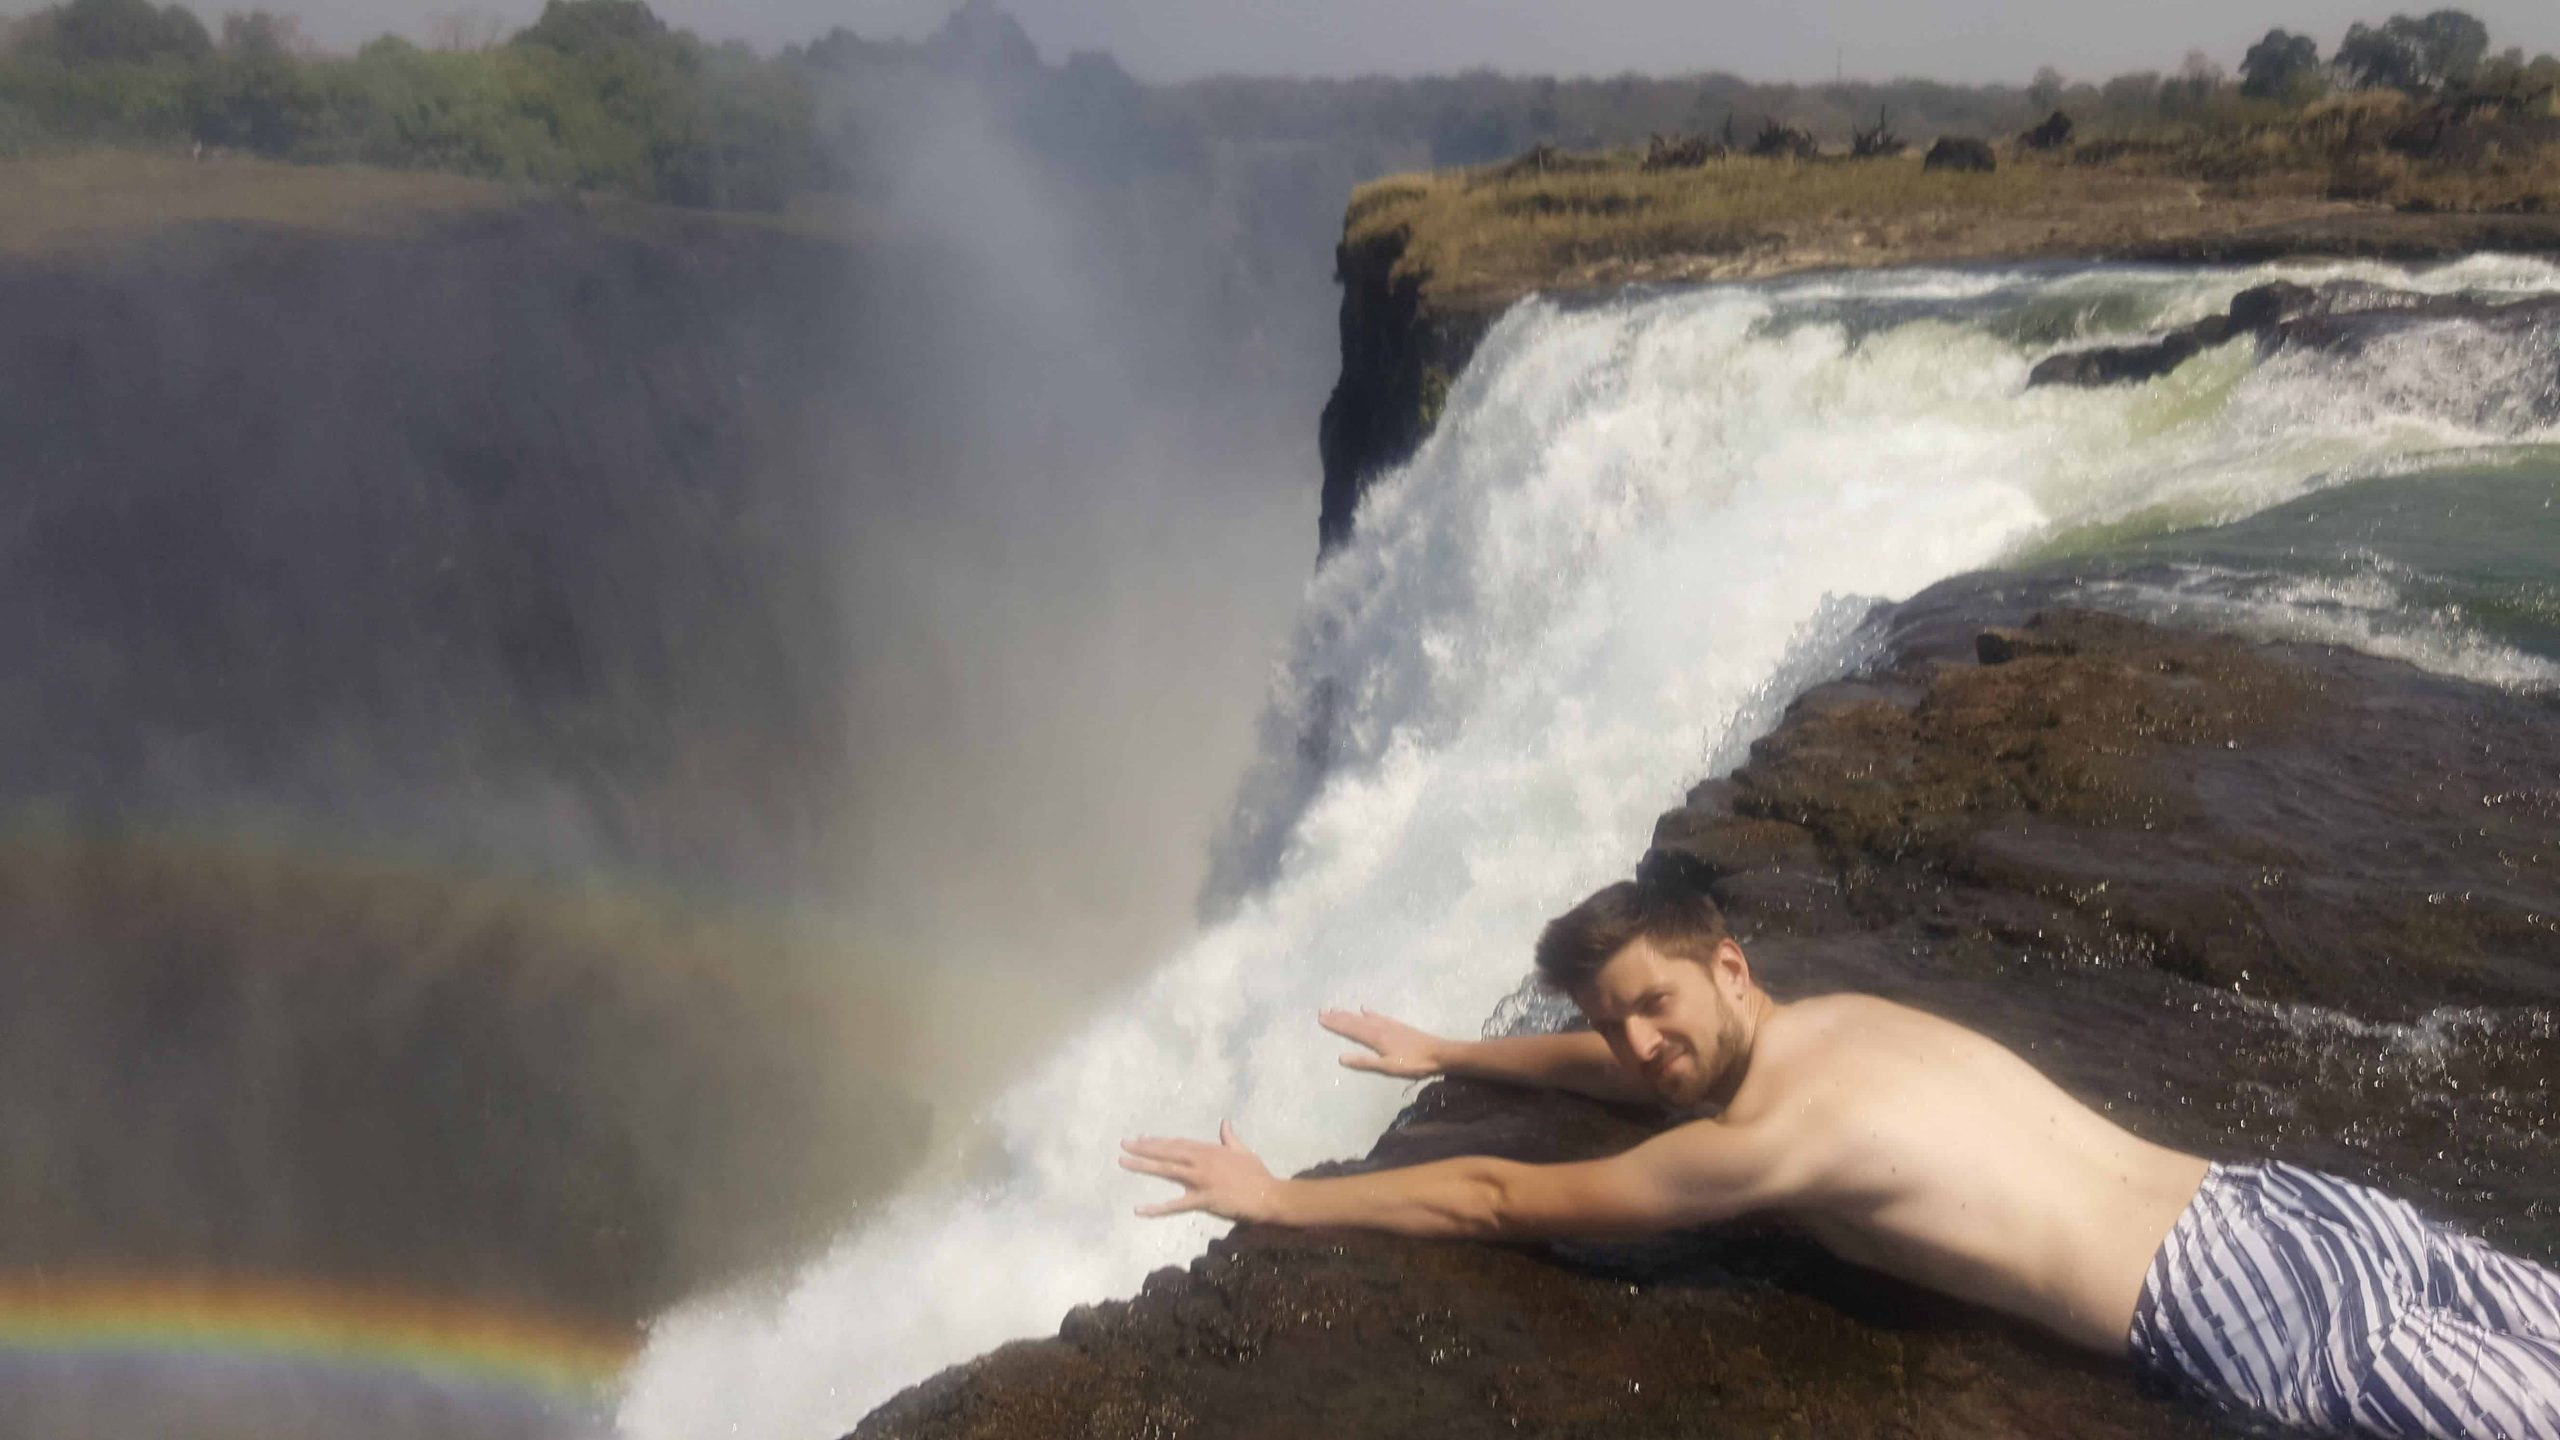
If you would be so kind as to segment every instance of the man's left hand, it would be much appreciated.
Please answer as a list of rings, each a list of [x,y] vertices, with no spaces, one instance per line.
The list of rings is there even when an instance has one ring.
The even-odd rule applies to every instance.
[[[1201,1210],[1238,1222],[1270,1220],[1279,1184],[1259,1158],[1240,1141],[1231,1123],[1222,1121],[1217,1144],[1152,1136],[1122,1141],[1121,1167],[1170,1180],[1181,1186],[1184,1193],[1171,1200],[1137,1209],[1139,1216],[1156,1217]]]

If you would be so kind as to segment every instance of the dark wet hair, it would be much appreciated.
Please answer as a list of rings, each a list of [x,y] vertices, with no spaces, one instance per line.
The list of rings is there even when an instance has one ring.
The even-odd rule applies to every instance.
[[[1639,937],[1667,954],[1705,964],[1730,933],[1722,912],[1707,890],[1713,871],[1700,859],[1681,851],[1653,849],[1640,862],[1635,879],[1606,886],[1548,923],[1534,948],[1537,971],[1552,986],[1570,993],[1588,984],[1608,961]]]

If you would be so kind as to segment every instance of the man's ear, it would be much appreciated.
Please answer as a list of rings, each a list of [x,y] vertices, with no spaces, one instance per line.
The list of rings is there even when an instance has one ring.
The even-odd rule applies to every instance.
[[[1753,982],[1748,959],[1738,942],[1728,937],[1719,941],[1710,970],[1720,983],[1730,980],[1740,988],[1746,988]]]

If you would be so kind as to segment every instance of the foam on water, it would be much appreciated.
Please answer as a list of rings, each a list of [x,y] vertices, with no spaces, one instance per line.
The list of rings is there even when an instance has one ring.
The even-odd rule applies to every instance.
[[[2405,662],[2438,674],[2521,692],[2560,690],[2560,663],[2493,640],[2473,629],[2459,607],[2413,604],[2400,583],[2406,569],[2371,554],[2345,557],[2363,562],[2357,573],[2326,577],[2181,565],[2166,582],[2102,582],[2085,588],[2108,607],[2169,618],[2188,618],[2250,637],[2337,645]]]
[[[620,1423],[636,1438],[837,1434],[900,1387],[1006,1339],[1052,1330],[1072,1304],[1129,1293],[1149,1268],[1191,1257],[1219,1227],[1207,1221],[1139,1222],[1128,1211],[1162,1190],[1113,1166],[1117,1139],[1136,1132],[1205,1134],[1225,1116],[1282,1172],[1363,1148],[1403,1100],[1399,1087],[1341,1070],[1311,1014],[1323,1004],[1371,1004],[1448,1032],[1473,1030],[1516,987],[1540,921],[1625,868],[1686,784],[1733,764],[1791,694],[1853,662],[1864,597],[1895,597],[2083,528],[2146,516],[2235,517],[2420,455],[2517,439],[2521,417],[2438,392],[2371,354],[2343,365],[2303,357],[2261,367],[2233,345],[2146,387],[2024,391],[2039,346],[2003,317],[2055,305],[2117,326],[2175,324],[2278,272],[2045,271],[1860,275],[1682,293],[1587,309],[1528,302],[1503,319],[1453,391],[1434,439],[1365,499],[1357,537],[1313,580],[1226,854],[1222,915],[1074,1042],[1033,1069],[980,1123],[990,1161],[974,1181],[937,1180],[861,1218],[779,1292],[703,1298],[662,1319],[630,1377]],[[2532,262],[2479,259],[2421,277],[2431,289],[2560,289],[2560,271]]]

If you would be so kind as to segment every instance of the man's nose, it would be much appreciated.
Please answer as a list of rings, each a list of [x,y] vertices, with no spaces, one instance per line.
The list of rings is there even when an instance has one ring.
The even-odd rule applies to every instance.
[[[1630,1051],[1640,1062],[1648,1061],[1661,1045],[1661,1033],[1640,1020],[1631,1019],[1627,1026],[1627,1038]]]

